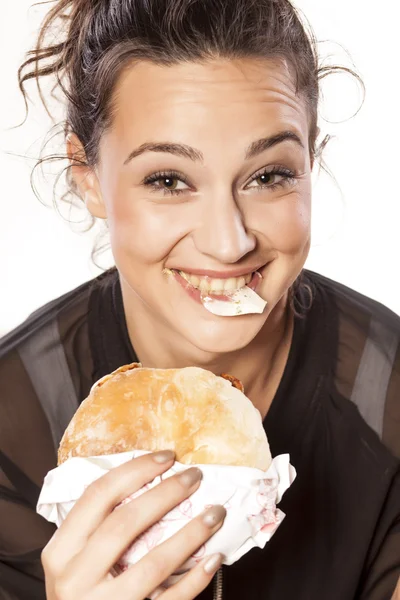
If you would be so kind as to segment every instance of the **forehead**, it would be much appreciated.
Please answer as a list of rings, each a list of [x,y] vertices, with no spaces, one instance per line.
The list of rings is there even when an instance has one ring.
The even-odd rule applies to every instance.
[[[149,134],[158,138],[168,135],[169,139],[182,137],[182,132],[189,132],[193,135],[204,135],[205,130],[215,138],[220,134],[226,136],[230,130],[237,136],[242,132],[263,128],[272,133],[282,129],[293,129],[306,141],[308,136],[308,114],[305,99],[296,93],[294,79],[290,69],[285,61],[276,59],[214,59],[202,63],[188,62],[166,67],[143,61],[128,67],[120,77],[116,85],[112,102],[113,123],[111,128],[121,142],[131,136],[149,138]]]

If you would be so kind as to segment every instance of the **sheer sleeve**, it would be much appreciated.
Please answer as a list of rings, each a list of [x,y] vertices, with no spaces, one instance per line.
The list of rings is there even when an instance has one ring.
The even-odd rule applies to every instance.
[[[2,471],[0,475],[0,598],[7,600],[45,600],[44,578],[40,560],[41,551],[52,535],[54,528],[51,524],[45,521],[36,513],[35,509],[15,488]],[[0,461],[4,462],[4,456],[1,456]]]
[[[371,546],[365,569],[365,575],[362,581],[359,600],[391,600],[395,590],[400,574],[400,471],[395,480],[382,514]]]
[[[400,344],[399,342],[393,368],[390,375],[383,418],[383,433],[382,438],[384,443],[392,452],[396,456],[400,459]],[[399,512],[400,510],[400,500],[399,502]]]
[[[400,318],[385,307],[335,283],[336,300],[339,308],[339,325],[338,352],[336,368],[336,386],[343,396],[354,403],[366,422],[377,434],[381,440],[394,456],[400,458]]]
[[[55,452],[48,422],[18,353],[14,350],[0,361],[0,599],[41,600],[45,598],[44,578],[40,560],[41,551],[53,534],[54,526],[46,521],[36,513],[36,504],[43,478],[48,470],[55,466]]]
[[[327,283],[327,278],[317,277],[334,292],[335,301],[338,308],[339,320],[337,345],[338,349],[335,373],[335,383],[342,396],[355,404],[363,419],[376,434],[387,450],[396,458],[400,459],[400,320],[397,315],[382,305],[353,291],[335,282]],[[393,473],[393,482],[380,514],[376,514],[376,529],[367,552],[357,600],[391,600],[400,574],[400,473],[397,465],[398,471]],[[382,467],[382,477],[389,475]]]
[[[86,325],[87,306],[91,287],[90,281],[38,310],[16,329],[0,340],[0,600],[45,600],[44,576],[40,559],[42,550],[55,531],[55,526],[36,514],[36,506],[44,478],[48,472],[56,466],[57,450],[62,435],[79,404],[87,394],[91,384],[92,365]]]

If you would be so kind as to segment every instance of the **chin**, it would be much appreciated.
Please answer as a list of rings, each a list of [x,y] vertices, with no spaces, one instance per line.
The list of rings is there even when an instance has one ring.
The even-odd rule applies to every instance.
[[[266,315],[262,314],[233,317],[216,317],[215,322],[207,323],[198,323],[188,331],[181,331],[181,335],[192,345],[196,347],[200,351],[212,354],[226,354],[240,350],[249,345],[259,333],[266,321]]]

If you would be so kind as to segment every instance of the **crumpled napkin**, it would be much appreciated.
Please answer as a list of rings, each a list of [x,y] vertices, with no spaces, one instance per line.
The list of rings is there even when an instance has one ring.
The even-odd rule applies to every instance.
[[[204,475],[198,490],[137,538],[126,551],[116,566],[116,571],[121,572],[141,559],[153,548],[173,535],[210,505],[221,504],[228,510],[224,522],[220,530],[191,556],[179,570],[179,574],[171,575],[162,585],[168,588],[207,555],[219,552],[225,556],[224,564],[230,565],[238,560],[253,547],[263,548],[278,528],[285,515],[277,506],[284,494],[296,477],[296,471],[290,463],[288,453],[274,458],[267,471],[247,467],[216,465],[187,465],[177,462],[167,471],[124,500],[116,509],[123,504],[132,500],[165,479],[192,466],[198,466]],[[134,450],[129,452],[85,458],[76,457],[70,459],[46,475],[37,506],[37,512],[49,521],[59,526],[88,486],[111,469],[131,459],[149,453],[141,450]]]

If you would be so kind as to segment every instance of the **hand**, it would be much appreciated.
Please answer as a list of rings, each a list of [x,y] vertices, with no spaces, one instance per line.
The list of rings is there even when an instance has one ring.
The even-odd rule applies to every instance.
[[[202,472],[196,468],[190,468],[179,474],[170,477],[117,510],[113,510],[120,502],[171,467],[174,461],[174,453],[167,451],[142,456],[113,469],[88,487],[43,551],[42,559],[45,575],[47,600],[145,600],[170,575],[175,571],[205,542],[221,527],[226,511],[221,505],[213,507],[194,519],[173,536],[162,543],[122,574],[112,579],[109,571],[135,539],[168,512],[193,493],[199,486]],[[202,561],[173,586],[157,596],[157,600],[192,600],[207,586],[223,559],[219,554]],[[207,570],[207,563],[211,563],[211,569]]]

